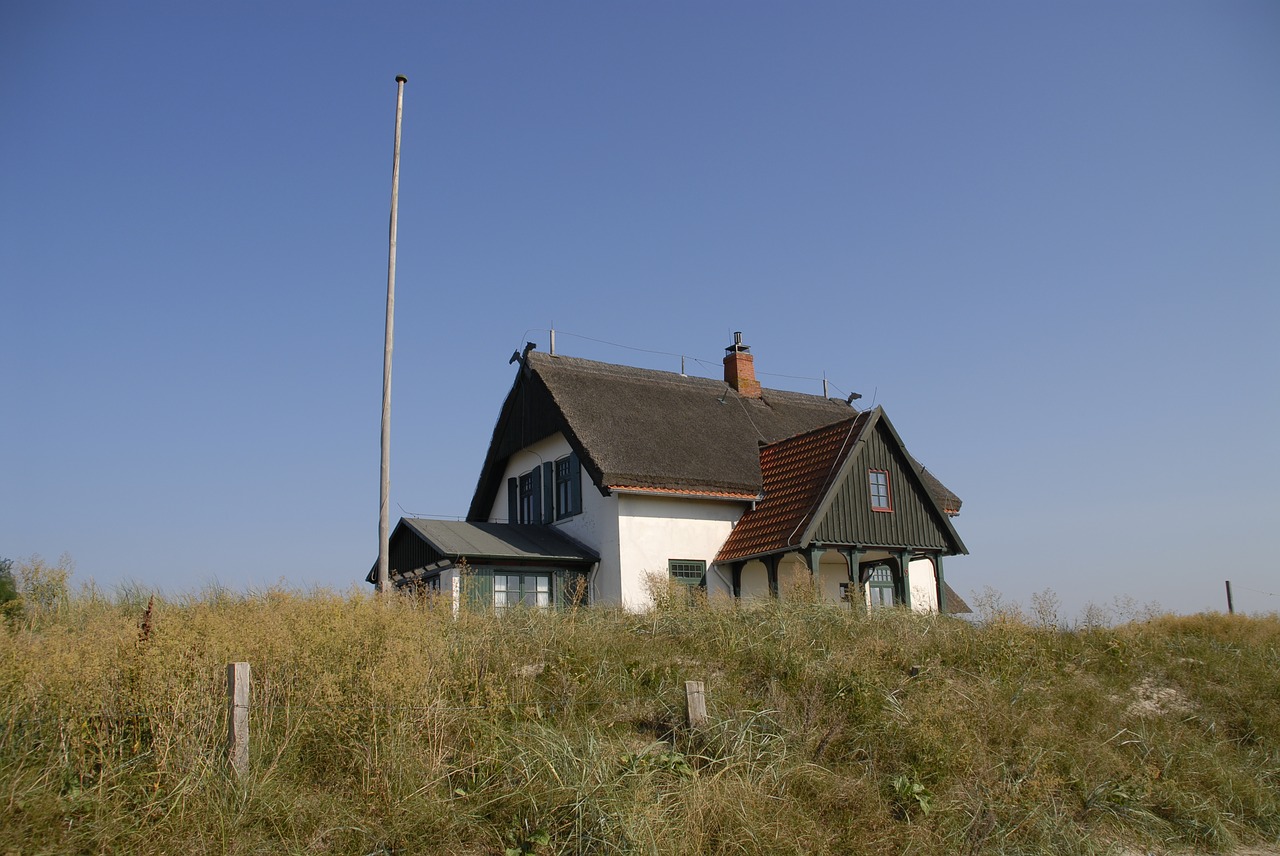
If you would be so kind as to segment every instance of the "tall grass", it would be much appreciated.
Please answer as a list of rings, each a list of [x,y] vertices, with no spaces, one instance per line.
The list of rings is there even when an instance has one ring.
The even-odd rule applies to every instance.
[[[0,852],[239,853],[1039,853],[1096,854],[1128,847],[1217,849],[1280,838],[1280,619],[1213,616],[1168,617],[1071,631],[1000,614],[980,625],[893,611],[862,615],[802,598],[734,607],[672,598],[643,616],[603,609],[458,616],[437,602],[318,591],[226,592],[155,601],[142,634],[146,598],[133,589],[114,598],[93,590],[31,606],[10,621],[0,641]],[[223,761],[226,662],[252,663],[251,771],[237,780]],[[711,723],[695,732],[683,726],[683,681],[705,681]]]

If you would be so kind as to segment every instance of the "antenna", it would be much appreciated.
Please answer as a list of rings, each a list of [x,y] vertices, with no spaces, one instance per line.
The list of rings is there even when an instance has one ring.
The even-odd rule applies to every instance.
[[[398,203],[398,191],[403,93],[407,77],[399,75],[395,78],[397,85],[391,203],[389,229],[388,281],[386,305],[381,442],[379,540],[377,591],[381,594],[389,590],[389,508],[390,416],[396,250]]]

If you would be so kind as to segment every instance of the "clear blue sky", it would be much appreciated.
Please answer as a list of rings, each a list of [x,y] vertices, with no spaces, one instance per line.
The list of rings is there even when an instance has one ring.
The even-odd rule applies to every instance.
[[[1014,601],[1052,587],[1070,612],[1125,596],[1181,612],[1224,607],[1223,579],[1234,580],[1241,609],[1280,609],[1276,531],[1280,507],[1280,4],[1273,2],[655,2],[330,4],[9,2],[0,14],[0,557],[73,555],[79,579],[193,590],[215,580],[232,587],[356,585],[376,557],[379,429],[394,75],[407,74],[403,136],[392,448],[393,512],[463,516],[520,346],[556,326],[560,353],[678,371],[679,358],[593,342],[689,356],[691,372],[715,375],[732,330],[742,330],[766,385],[820,393],[820,377],[884,406],[913,452],[966,501],[957,525],[973,555],[950,562],[948,577],[963,594],[993,586]]]

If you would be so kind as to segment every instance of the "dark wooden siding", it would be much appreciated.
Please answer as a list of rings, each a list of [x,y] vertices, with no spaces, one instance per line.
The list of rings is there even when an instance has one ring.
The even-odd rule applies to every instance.
[[[515,399],[505,432],[497,438],[496,457],[501,461],[532,444],[563,430],[563,418],[542,381],[536,375],[525,379],[514,391]]]
[[[831,504],[816,528],[814,540],[822,543],[945,550],[949,547],[947,533],[938,520],[906,460],[889,440],[886,429],[878,424],[854,464],[845,482],[839,486]],[[888,471],[892,506],[892,512],[872,512],[868,470]]]
[[[389,566],[391,573],[407,573],[441,560],[445,557],[407,528],[401,528],[389,545]]]

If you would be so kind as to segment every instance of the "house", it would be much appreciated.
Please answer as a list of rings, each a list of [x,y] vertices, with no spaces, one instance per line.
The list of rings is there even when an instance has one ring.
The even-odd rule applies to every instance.
[[[709,597],[785,597],[789,579],[809,579],[829,600],[873,606],[904,605],[918,611],[969,611],[944,579],[943,559],[968,552],[951,522],[962,502],[910,455],[882,407],[858,411],[849,400],[761,388],[749,348],[737,333],[725,352],[723,381],[542,353],[532,344],[511,359],[520,367],[499,414],[465,522],[401,519],[390,539],[390,573],[393,584],[438,590],[501,608],[520,603],[543,607],[574,600],[646,608],[653,574],[705,590]]]

